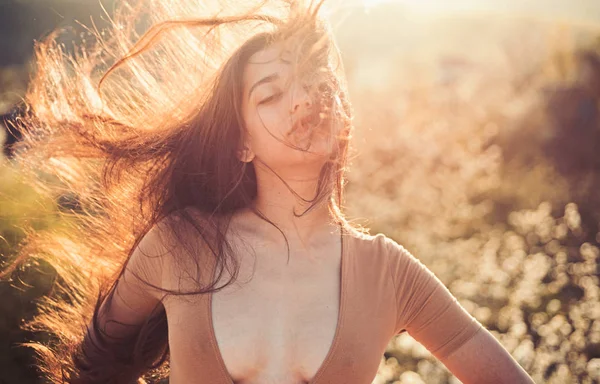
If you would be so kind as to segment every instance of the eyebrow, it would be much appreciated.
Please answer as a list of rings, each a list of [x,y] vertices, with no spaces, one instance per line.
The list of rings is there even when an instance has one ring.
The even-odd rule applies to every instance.
[[[261,79],[254,84],[250,89],[248,93],[248,98],[256,87],[260,85],[265,83],[274,81],[278,79],[280,77],[278,73],[273,73]]]

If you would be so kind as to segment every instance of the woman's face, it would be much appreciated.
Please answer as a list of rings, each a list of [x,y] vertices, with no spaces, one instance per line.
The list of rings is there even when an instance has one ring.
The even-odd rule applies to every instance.
[[[270,168],[283,170],[289,168],[322,166],[332,155],[337,145],[337,137],[336,124],[329,123],[334,119],[325,118],[322,96],[319,92],[319,75],[308,73],[301,75],[295,75],[293,64],[296,60],[282,43],[276,43],[252,55],[244,70],[242,113],[247,134],[245,145],[251,151],[247,161],[251,158],[266,163]]]

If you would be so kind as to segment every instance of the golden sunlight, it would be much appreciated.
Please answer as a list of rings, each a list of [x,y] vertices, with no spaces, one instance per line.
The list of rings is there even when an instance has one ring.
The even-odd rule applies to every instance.
[[[468,11],[488,9],[493,9],[500,5],[505,4],[505,2],[495,1],[490,1],[484,2],[473,0],[457,0],[453,1],[437,0],[357,0],[362,3],[367,11],[379,5],[389,3],[394,3],[412,11],[430,13],[442,13],[460,11]]]
[[[475,335],[468,330],[445,333],[430,308],[411,315],[396,309],[427,308],[418,298],[441,302],[420,288],[429,287],[453,299],[443,320],[458,330],[456,319],[476,320],[511,354],[513,372],[520,366],[537,383],[600,383],[600,90],[600,0],[325,0],[319,10],[329,24],[293,12],[287,23],[254,23],[272,14],[284,17],[296,0],[264,0],[270,8],[243,15],[257,0],[0,0],[0,341],[0,384],[64,383],[66,375],[95,377],[94,382],[114,382],[118,376],[150,384],[169,384],[170,367],[179,366],[179,380],[262,382],[267,372],[327,382],[348,362],[362,384],[492,382],[461,379],[466,370],[435,357],[467,355],[449,352],[453,334]],[[301,222],[280,213],[286,203],[295,214],[299,169],[309,173],[314,165],[301,166],[295,156],[271,172],[284,183],[265,188],[255,165],[236,157],[246,124],[263,137],[311,122],[322,111],[332,126],[343,126],[338,149],[319,177],[332,220],[343,224],[342,248],[316,205]],[[200,309],[197,288],[221,291],[231,283],[229,309],[259,293],[277,301],[238,313],[237,322],[178,322],[185,318],[211,320],[210,298]],[[288,36],[289,50],[307,54],[294,66],[280,65],[263,53]],[[276,196],[278,207],[253,218],[259,191],[290,193],[289,200]],[[348,288],[359,281],[370,293],[342,295],[347,303],[326,303],[338,281]],[[99,78],[132,47],[139,47],[147,45],[97,89]],[[261,139],[243,142],[278,162],[286,154]],[[237,91],[247,83],[264,84],[244,109]],[[96,307],[95,319],[130,326],[131,333],[110,337],[108,322],[90,328]],[[146,369],[162,351],[175,351],[176,340],[186,341],[156,371]],[[328,315],[328,327],[301,339],[297,324],[323,326]],[[312,255],[330,259],[315,271],[297,257]],[[336,338],[334,308],[345,309],[343,331]],[[213,348],[201,350],[193,336],[210,334]],[[215,329],[222,336],[232,328],[221,357]],[[102,354],[95,353],[91,336],[102,335]],[[268,347],[257,361],[252,346],[260,341]],[[348,272],[348,284],[333,273],[339,264]],[[229,282],[207,280],[221,268]],[[56,43],[39,44],[57,27]],[[363,347],[355,350],[345,336],[360,338]],[[258,329],[236,329],[246,317]],[[356,236],[353,228],[386,237]],[[109,291],[109,305],[93,307]],[[285,87],[287,79],[310,86]],[[225,236],[234,215],[235,234]],[[411,284],[396,284],[406,276],[411,271]],[[217,71],[217,64],[229,59],[232,64]],[[366,331],[349,333],[353,322]],[[316,138],[326,131],[315,129],[308,133]],[[220,365],[194,363],[205,358]],[[417,286],[423,292],[399,292]],[[509,369],[499,368],[508,383]],[[265,265],[277,259],[290,264]],[[111,308],[112,297],[122,302]],[[222,3],[224,12],[212,11]]]
[[[485,1],[477,0],[455,0],[451,1],[443,0],[350,0],[343,3],[353,6],[363,6],[366,13],[379,6],[386,5],[398,6],[409,12],[431,15],[443,15],[460,13],[511,14],[527,15],[545,18],[567,20],[582,23],[596,23],[600,10],[599,3],[595,0],[579,0],[576,7],[569,2],[561,0],[552,0],[548,1],[538,0],[521,1],[517,0],[489,0]]]

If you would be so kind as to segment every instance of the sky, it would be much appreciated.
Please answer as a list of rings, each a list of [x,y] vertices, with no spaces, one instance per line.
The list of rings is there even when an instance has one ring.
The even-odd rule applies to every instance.
[[[533,15],[555,19],[562,19],[585,22],[600,22],[600,1],[596,0],[345,0],[349,3],[361,6],[372,7],[387,3],[395,3],[407,7],[413,11],[433,14],[464,13],[476,12],[509,13]]]

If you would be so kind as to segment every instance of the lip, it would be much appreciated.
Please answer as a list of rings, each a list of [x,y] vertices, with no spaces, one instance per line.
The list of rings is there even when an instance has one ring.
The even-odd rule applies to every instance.
[[[319,112],[315,112],[306,115],[301,118],[297,119],[294,123],[292,127],[288,132],[287,135],[290,135],[296,133],[305,133],[308,131],[313,129],[318,124],[320,119]]]

